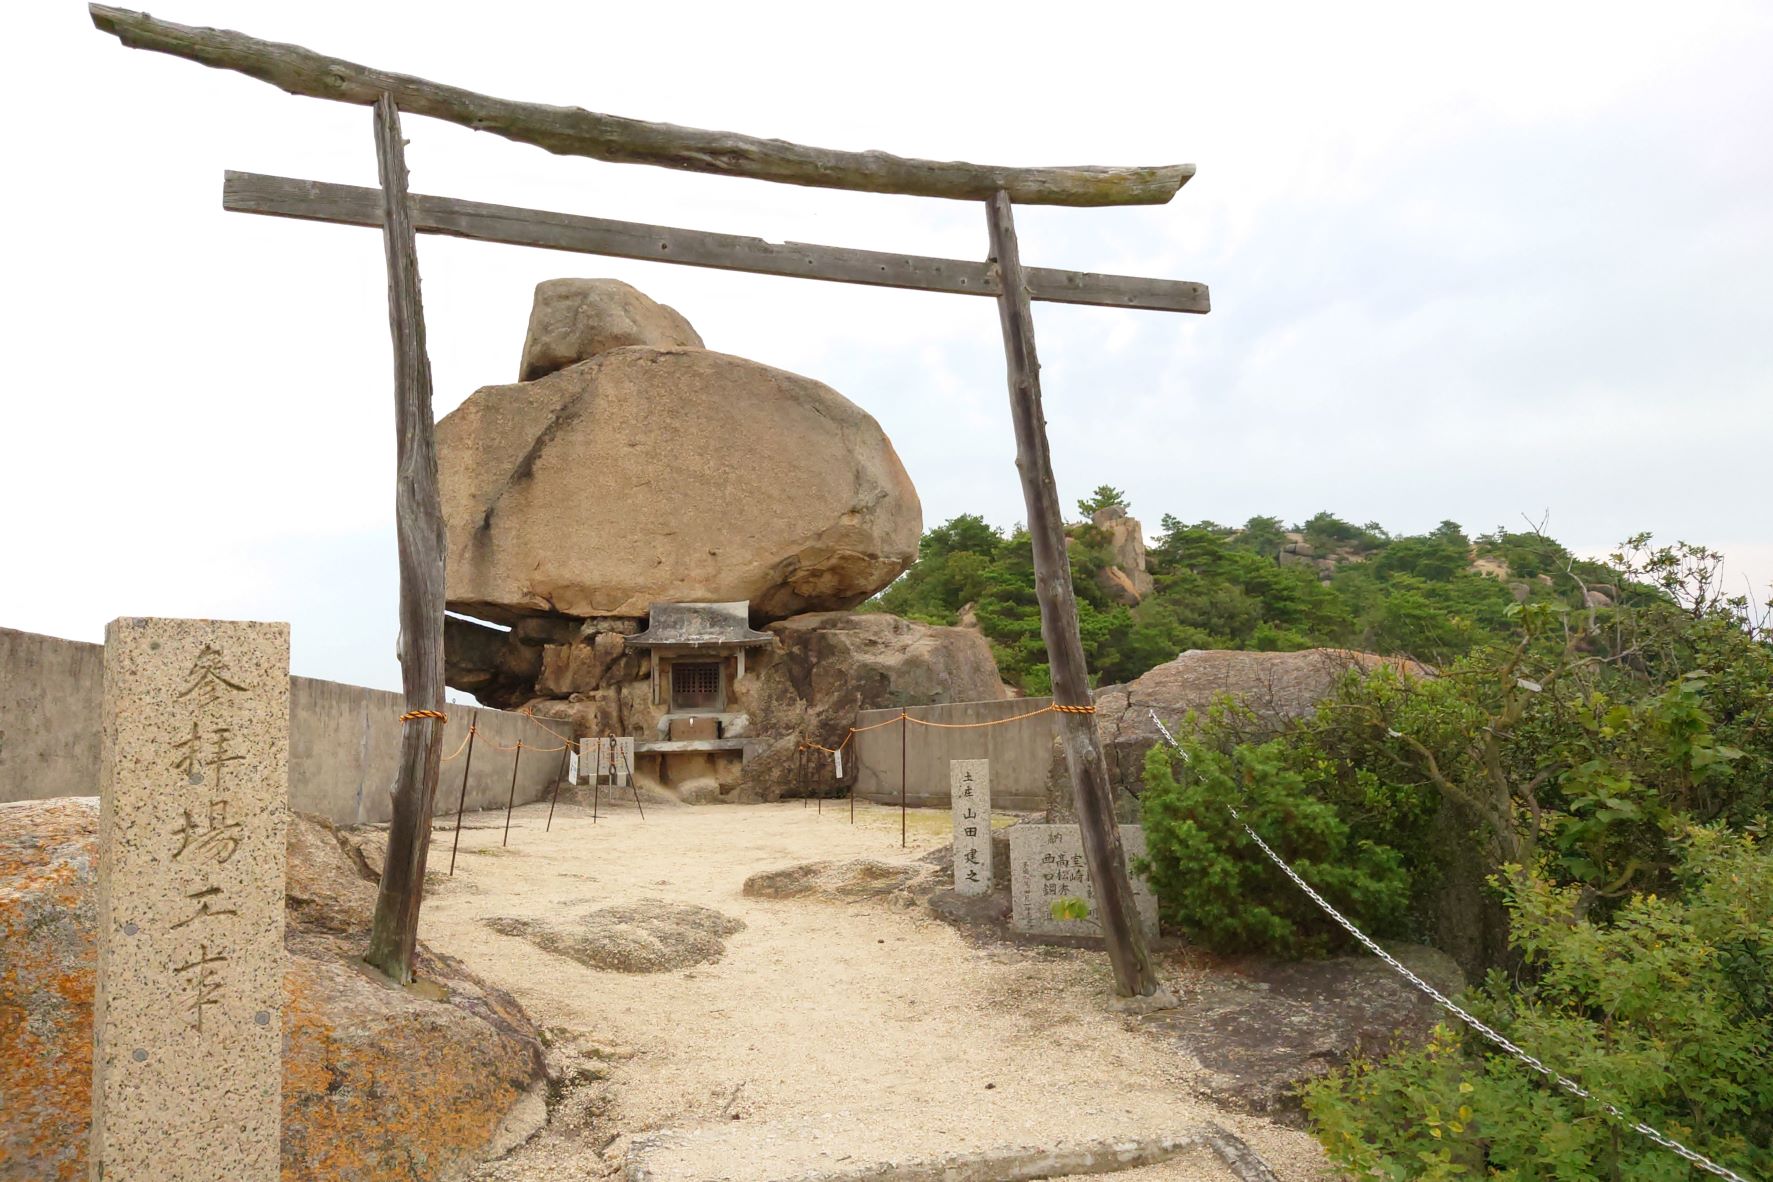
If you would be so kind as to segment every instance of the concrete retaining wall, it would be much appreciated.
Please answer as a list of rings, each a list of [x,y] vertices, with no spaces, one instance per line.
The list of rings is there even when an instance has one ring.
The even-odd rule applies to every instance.
[[[991,726],[948,729],[910,725],[906,733],[905,796],[909,805],[949,807],[949,760],[983,757],[991,761],[991,786],[994,808],[1021,811],[1043,811],[1046,807],[1046,782],[1059,716],[1050,712],[1020,721]],[[885,803],[897,803],[900,798],[901,736],[898,724],[857,733],[852,746],[856,767],[855,790],[859,798]],[[1039,710],[1052,702],[1048,697],[954,703],[908,708],[910,717],[951,725],[992,722]],[[860,711],[855,725],[860,729],[898,718],[897,708]]]
[[[0,628],[0,803],[98,793],[103,672],[103,646]],[[291,677],[290,804],[296,811],[320,815],[343,825],[388,821],[398,763],[403,697],[396,693],[300,677]],[[478,729],[467,797],[467,808],[503,807],[510,791],[514,752],[498,750],[525,743],[516,789],[518,804],[536,800],[551,792],[562,765],[559,740],[524,716],[485,708],[450,705],[443,749],[445,757],[459,749],[471,720]],[[435,811],[453,812],[462,791],[463,757],[444,764]],[[550,722],[548,727],[565,734],[562,724]]]

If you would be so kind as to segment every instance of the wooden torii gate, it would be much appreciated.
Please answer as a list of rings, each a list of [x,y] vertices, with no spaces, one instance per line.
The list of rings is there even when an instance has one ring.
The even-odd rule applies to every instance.
[[[1165,203],[1193,176],[1194,166],[1020,168],[908,159],[877,152],[846,152],[496,98],[228,31],[179,25],[132,11],[91,4],[93,24],[130,47],[158,51],[258,78],[293,94],[373,107],[380,190],[233,172],[224,175],[224,209],[384,229],[397,401],[397,507],[403,683],[407,707],[388,852],[366,959],[399,983],[410,982],[431,815],[439,771],[443,697],[444,533],[438,492],[430,379],[417,269],[415,232],[765,274],[993,297],[999,305],[1016,442],[1045,641],[1087,864],[1119,994],[1151,995],[1159,986],[1137,918],[1092,704],[1042,406],[1030,300],[1207,313],[1208,289],[1196,283],[1022,267],[1013,217],[1014,204],[1092,206]],[[981,263],[757,239],[408,194],[400,111],[434,117],[569,155],[811,186],[980,201],[986,208],[991,256]]]

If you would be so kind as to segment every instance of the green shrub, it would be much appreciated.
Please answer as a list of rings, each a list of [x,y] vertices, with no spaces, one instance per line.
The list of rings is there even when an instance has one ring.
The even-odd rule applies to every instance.
[[[1280,741],[1222,750],[1190,737],[1182,741],[1182,756],[1161,745],[1148,753],[1141,809],[1148,850],[1147,871],[1164,918],[1203,945],[1220,951],[1260,951],[1291,955],[1319,954],[1339,944],[1346,936],[1266,858],[1225,806],[1234,805],[1247,823],[1336,907],[1372,932],[1391,935],[1404,925],[1411,897],[1409,880],[1397,850],[1370,840],[1355,840],[1337,810],[1309,790],[1303,775],[1287,766]]]
[[[1603,922],[1583,917],[1583,889],[1554,885],[1541,875],[1515,871],[1505,887],[1511,922],[1510,942],[1526,961],[1527,979],[1517,984],[1496,971],[1467,1007],[1524,1048],[1632,1116],[1749,1177],[1773,1177],[1773,857],[1751,835],[1719,828],[1686,828],[1680,837],[1675,897],[1636,894]],[[1607,1117],[1596,1105],[1566,1093],[1462,1026],[1440,1029],[1429,1048],[1351,1066],[1307,1088],[1305,1100],[1316,1133],[1334,1160],[1352,1173],[1396,1179],[1490,1178],[1555,1182],[1670,1182],[1703,1176],[1677,1156]]]

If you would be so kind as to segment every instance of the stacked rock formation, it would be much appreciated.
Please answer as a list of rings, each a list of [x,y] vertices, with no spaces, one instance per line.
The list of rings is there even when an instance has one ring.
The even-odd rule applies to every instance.
[[[1092,516],[1091,524],[1104,535],[1113,561],[1099,573],[1098,580],[1112,598],[1129,606],[1137,605],[1154,591],[1154,582],[1146,567],[1146,552],[1141,523],[1128,515],[1124,506],[1114,505],[1097,510]]]
[[[804,611],[852,608],[886,585],[915,558],[922,517],[915,489],[877,421],[831,388],[805,377],[704,348],[692,327],[676,312],[613,280],[554,280],[539,287],[517,385],[483,387],[437,425],[437,445],[447,534],[448,597],[452,610],[506,624],[535,615],[644,618],[652,602],[750,602],[754,619],[773,620]]]
[[[976,633],[848,612],[895,579],[915,558],[922,522],[917,493],[880,425],[862,409],[820,382],[707,348],[683,316],[614,279],[559,279],[538,285],[517,384],[482,388],[438,424],[437,441],[447,540],[447,599],[454,617],[446,625],[447,683],[493,705],[568,721],[579,734],[659,739],[665,713],[649,653],[629,644],[655,603],[748,603],[750,624],[774,636],[775,645],[753,648],[724,696],[721,739],[748,739],[745,756],[775,754],[745,778],[746,796],[769,797],[781,787],[760,771],[778,767],[787,737],[845,731],[858,707],[1003,696],[989,645]],[[724,774],[723,793],[741,784],[736,766]]]

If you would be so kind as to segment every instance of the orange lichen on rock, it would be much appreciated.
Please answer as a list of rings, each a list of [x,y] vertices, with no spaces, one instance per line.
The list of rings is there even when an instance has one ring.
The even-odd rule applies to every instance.
[[[69,799],[0,805],[0,1179],[71,1182],[86,1177],[85,1154],[92,1066],[91,1030],[95,966],[97,800]]]
[[[458,962],[420,947],[417,968],[430,990],[400,989],[357,961],[374,894],[324,820],[295,816],[290,824],[281,1178],[286,1182],[347,1178],[365,1182],[412,1182],[449,1176],[481,1156],[513,1106],[542,1076],[541,1050],[535,1031],[513,998],[477,980]],[[82,798],[0,805],[0,1182],[76,1182],[87,1174],[96,914],[97,800]]]

